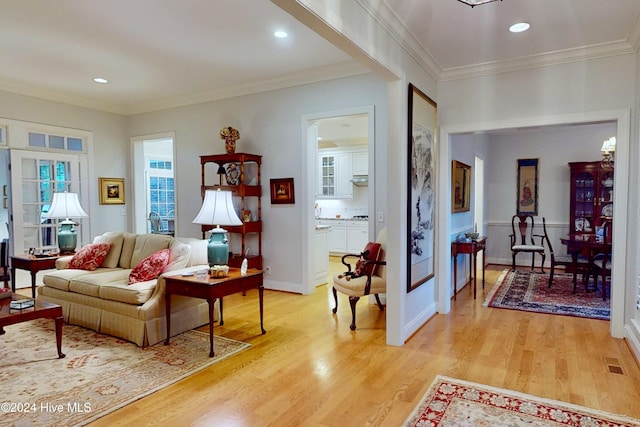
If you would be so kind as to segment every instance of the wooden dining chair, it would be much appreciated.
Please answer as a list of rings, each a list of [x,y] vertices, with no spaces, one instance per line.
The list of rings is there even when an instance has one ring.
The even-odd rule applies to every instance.
[[[591,267],[592,267],[594,278],[594,282],[597,289],[598,280],[598,276],[601,276],[602,292],[602,297],[605,301],[607,294],[607,285],[608,283],[610,293],[611,283],[612,253],[609,252],[605,253],[601,253],[594,256]],[[613,236],[612,221],[607,221],[603,224],[604,234],[603,238],[606,243],[612,244]]]
[[[546,232],[546,225],[545,218],[542,219],[543,223],[543,230],[544,234],[536,234],[535,223],[533,216],[529,215],[514,215],[512,218],[512,234],[510,234],[512,258],[512,271],[515,271],[516,265],[516,256],[521,253],[529,253],[532,255],[531,270],[534,271],[535,261],[535,255],[538,254],[542,257],[541,268],[541,272],[545,274],[544,267],[544,263],[546,258],[545,249],[545,242],[550,248],[550,242]]]

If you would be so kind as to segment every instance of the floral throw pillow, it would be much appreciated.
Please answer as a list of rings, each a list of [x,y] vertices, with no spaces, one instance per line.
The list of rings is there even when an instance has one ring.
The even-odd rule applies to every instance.
[[[128,283],[131,284],[156,279],[164,270],[169,262],[171,252],[170,249],[163,249],[152,254],[141,261],[130,273]]]
[[[91,271],[96,270],[103,262],[109,252],[111,247],[111,243],[98,243],[86,245],[77,251],[73,256],[68,265],[68,268],[75,269],[79,269]]]

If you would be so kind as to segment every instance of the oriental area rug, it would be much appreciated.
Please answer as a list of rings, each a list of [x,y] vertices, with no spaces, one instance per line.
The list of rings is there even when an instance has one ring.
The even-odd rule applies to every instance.
[[[515,271],[505,270],[501,275],[485,300],[483,306],[553,314],[565,315],[606,320],[610,320],[610,299],[603,300],[601,290],[587,292],[579,276],[575,295],[573,292],[573,275],[566,273],[555,273],[552,287],[548,288],[548,275],[529,271]]]
[[[404,427],[448,426],[455,427],[478,426],[507,426],[511,427],[520,426],[536,427],[551,426],[581,426],[585,427],[596,426],[640,426],[640,420],[613,414],[554,400],[540,398],[530,395],[513,391],[441,376],[437,376],[419,404],[405,422]]]
[[[1,404],[0,425],[23,426],[81,426],[180,380],[192,374],[238,353],[251,346],[246,343],[214,336],[215,357],[209,357],[209,334],[196,331],[189,331],[171,338],[169,347],[159,343],[150,347],[142,348],[123,340],[100,334],[85,328],[65,324],[63,329],[62,352],[67,356],[59,360],[55,344],[54,321],[42,319],[5,327],[6,334],[0,336],[0,376]]]

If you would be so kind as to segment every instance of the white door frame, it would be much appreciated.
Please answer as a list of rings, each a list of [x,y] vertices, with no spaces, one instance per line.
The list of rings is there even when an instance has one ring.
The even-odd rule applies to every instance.
[[[463,124],[443,127],[441,133],[443,143],[440,148],[439,167],[446,171],[451,162],[451,135],[461,133],[477,132],[524,127],[587,123],[606,121],[617,122],[617,135],[614,198],[616,205],[614,211],[614,236],[613,251],[616,255],[613,260],[611,283],[620,283],[620,286],[612,286],[611,295],[611,309],[610,330],[613,338],[624,338],[625,303],[626,288],[632,285],[634,293],[637,288],[637,277],[634,263],[626,263],[629,254],[636,254],[637,246],[636,239],[629,239],[626,235],[628,228],[628,209],[630,134],[631,113],[629,109],[622,109],[549,116]],[[451,265],[449,257],[441,257],[438,269],[441,273],[437,276],[438,296],[437,304],[439,313],[448,313],[450,309],[450,292],[447,287],[451,282]],[[438,214],[438,224],[448,237],[451,233],[451,221],[447,203],[439,203]],[[437,249],[441,254],[450,251],[450,242],[439,239]],[[447,186],[447,180],[440,180],[438,187],[439,193],[450,196],[450,190]],[[615,280],[619,276],[623,280]]]
[[[303,170],[309,171],[301,175],[303,206],[302,210],[303,220],[302,246],[303,250],[302,294],[311,294],[315,292],[315,273],[314,269],[315,251],[313,235],[315,231],[315,224],[314,205],[317,189],[316,181],[318,173],[317,168],[317,133],[314,128],[316,120],[348,115],[368,114],[368,154],[369,170],[368,205],[369,216],[375,211],[375,189],[373,184],[375,180],[375,122],[374,105],[307,114],[302,115],[302,160]],[[375,222],[370,217],[369,224],[369,236],[375,236]]]

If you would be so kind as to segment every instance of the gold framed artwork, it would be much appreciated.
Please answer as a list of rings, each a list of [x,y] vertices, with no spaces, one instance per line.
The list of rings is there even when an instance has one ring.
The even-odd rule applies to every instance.
[[[452,212],[454,213],[470,211],[470,198],[471,176],[471,167],[459,161],[453,160],[452,165]]]
[[[105,178],[101,177],[99,180],[100,204],[125,204],[125,190],[124,185],[125,183],[123,178]]]
[[[413,85],[409,83],[408,98],[408,159],[407,236],[407,293],[434,277],[435,265],[435,229],[436,195],[435,174],[437,139],[437,104],[420,90]]]
[[[517,215],[524,215],[528,214],[534,216],[538,215],[538,200],[539,196],[538,191],[538,159],[517,159]]]

